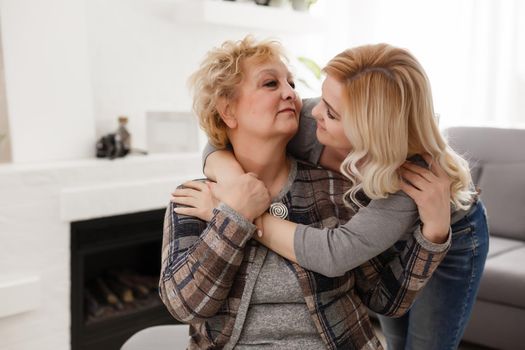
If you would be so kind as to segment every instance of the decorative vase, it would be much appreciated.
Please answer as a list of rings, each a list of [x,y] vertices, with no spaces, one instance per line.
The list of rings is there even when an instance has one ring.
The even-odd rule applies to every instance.
[[[306,0],[291,0],[291,4],[293,9],[297,11],[300,11],[305,12],[309,10],[310,5],[310,1]]]

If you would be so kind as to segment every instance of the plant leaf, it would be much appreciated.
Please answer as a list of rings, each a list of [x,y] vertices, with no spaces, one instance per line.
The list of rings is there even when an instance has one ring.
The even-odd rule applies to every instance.
[[[299,56],[297,59],[302,63],[313,73],[315,77],[319,80],[321,79],[321,69],[319,65],[316,62],[309,58],[303,56]]]

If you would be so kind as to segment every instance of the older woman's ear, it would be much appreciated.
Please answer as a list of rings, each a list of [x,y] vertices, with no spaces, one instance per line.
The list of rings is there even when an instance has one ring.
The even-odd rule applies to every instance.
[[[228,128],[233,129],[237,127],[237,121],[234,115],[233,107],[230,100],[224,97],[223,97],[219,99],[219,100],[216,107],[218,112],[221,117],[221,118],[228,127]]]

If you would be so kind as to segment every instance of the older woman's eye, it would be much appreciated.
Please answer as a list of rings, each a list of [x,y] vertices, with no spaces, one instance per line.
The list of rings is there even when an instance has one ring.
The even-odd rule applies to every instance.
[[[294,81],[290,81],[289,84],[294,90],[296,86]]]
[[[264,83],[264,86],[269,87],[276,87],[277,85],[277,81],[275,80],[270,80],[272,81],[268,81]]]

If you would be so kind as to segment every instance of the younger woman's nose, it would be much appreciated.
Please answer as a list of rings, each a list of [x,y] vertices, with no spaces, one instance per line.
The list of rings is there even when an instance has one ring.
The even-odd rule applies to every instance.
[[[319,102],[313,107],[312,112],[311,111],[313,117],[318,121],[322,119],[321,100],[319,100]]]

